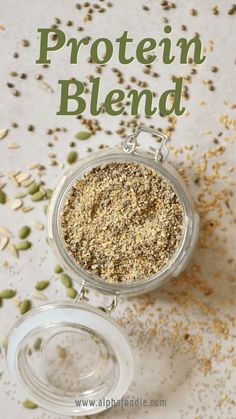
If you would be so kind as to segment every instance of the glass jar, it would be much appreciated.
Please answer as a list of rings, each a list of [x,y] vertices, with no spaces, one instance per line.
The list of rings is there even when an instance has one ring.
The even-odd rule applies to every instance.
[[[7,362],[11,374],[26,392],[30,398],[42,407],[57,414],[80,416],[101,412],[123,396],[131,383],[133,375],[133,363],[132,352],[127,338],[119,326],[111,319],[110,314],[117,304],[117,296],[122,295],[131,296],[147,292],[161,285],[171,277],[177,277],[186,266],[194,250],[198,236],[199,218],[192,205],[190,197],[179,175],[166,160],[168,155],[167,138],[163,134],[142,126],[133,134],[127,137],[122,148],[118,147],[107,149],[83,159],[75,170],[63,177],[59,183],[52,197],[48,214],[49,241],[60,262],[64,268],[80,285],[78,297],[74,302],[57,302],[48,304],[31,311],[19,319],[10,333],[7,354]],[[144,165],[159,173],[171,184],[181,203],[183,212],[182,238],[176,252],[163,269],[148,278],[133,283],[110,283],[89,272],[82,269],[69,255],[63,240],[60,223],[60,215],[67,195],[75,181],[93,168],[110,162],[132,162]],[[85,291],[85,287],[114,296],[111,305],[97,308],[88,303]],[[150,147],[150,151],[145,151],[139,148],[138,137],[143,131],[157,137],[160,141],[157,148]]]

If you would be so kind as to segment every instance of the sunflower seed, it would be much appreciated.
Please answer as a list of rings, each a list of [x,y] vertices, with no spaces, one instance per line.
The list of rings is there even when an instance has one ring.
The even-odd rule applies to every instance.
[[[13,210],[17,210],[23,206],[23,201],[21,199],[17,199],[12,203],[11,207]]]
[[[0,235],[2,235],[6,237],[10,237],[9,238],[13,237],[13,234],[6,228],[2,226],[0,226]]]
[[[35,220],[31,220],[31,224],[38,230],[42,230],[40,231],[44,230],[45,226],[41,223]]]
[[[0,140],[1,140],[5,137],[6,137],[9,131],[8,129],[1,129],[0,132]]]
[[[3,237],[0,241],[0,249],[1,251],[5,249],[5,248],[8,244],[9,242],[9,238],[7,237]]]
[[[17,250],[15,245],[11,243],[10,242],[7,246],[7,250],[14,256],[18,258],[18,250]]]

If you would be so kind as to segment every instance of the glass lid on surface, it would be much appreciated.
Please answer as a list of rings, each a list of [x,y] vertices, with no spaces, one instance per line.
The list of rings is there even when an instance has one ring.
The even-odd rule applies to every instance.
[[[119,400],[126,392],[132,380],[133,374],[133,364],[132,353],[127,339],[119,327],[104,313],[99,309],[90,306],[84,303],[73,303],[61,302],[46,305],[30,312],[16,323],[9,336],[9,342],[7,352],[7,361],[10,372],[14,379],[26,392],[27,396],[41,407],[58,414],[80,416],[97,413],[106,409],[106,400]]]

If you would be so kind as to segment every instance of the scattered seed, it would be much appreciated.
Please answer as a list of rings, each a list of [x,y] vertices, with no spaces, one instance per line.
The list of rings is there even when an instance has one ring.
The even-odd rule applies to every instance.
[[[24,239],[29,236],[30,232],[31,232],[30,227],[26,226],[24,226],[19,230],[18,234],[18,237],[23,240]]]
[[[15,245],[16,249],[16,250],[20,251],[24,251],[29,249],[29,247],[30,249],[32,245],[31,242],[30,242],[26,240],[24,241],[23,241],[19,243],[18,243]]]
[[[63,360],[66,358],[66,352],[65,348],[62,347],[58,345],[57,348],[57,353],[59,358]]]
[[[27,190],[28,194],[32,195],[39,191],[40,185],[35,182],[33,182],[28,188]]]
[[[43,200],[45,197],[45,191],[41,191],[43,190],[39,191],[33,194],[31,198],[32,201],[35,202]]]
[[[13,210],[17,210],[23,206],[23,201],[21,199],[17,199],[12,203],[11,207]]]
[[[1,237],[0,244],[0,250],[3,251],[5,249],[9,242],[9,238],[7,237],[3,237],[2,239]]]
[[[55,265],[54,269],[54,273],[57,273],[58,274],[63,272],[63,270],[61,266],[57,264],[58,265]]]
[[[9,143],[7,146],[8,149],[16,149],[20,148],[20,145],[17,143]]]
[[[47,288],[49,284],[49,281],[47,280],[42,280],[38,282],[37,283],[35,287],[37,290],[41,291]]]
[[[22,212],[26,213],[32,210],[34,208],[30,206],[25,206],[27,207],[22,207]]]
[[[27,299],[26,299],[22,301],[19,307],[20,314],[22,315],[29,311],[31,307],[31,301]]]
[[[68,297],[72,299],[76,298],[77,294],[77,291],[73,288],[67,288],[66,292]]]
[[[6,351],[8,346],[8,336],[6,335],[4,335],[1,340],[2,344],[4,350]]]
[[[21,44],[23,47],[27,47],[31,44],[30,43],[28,40],[24,39],[21,40]]]
[[[19,90],[15,89],[13,89],[12,92],[13,95],[17,97],[21,95],[20,94]]]
[[[68,153],[67,158],[67,162],[70,164],[76,163],[75,162],[77,159],[78,155],[76,151],[72,151]]]
[[[41,231],[44,230],[45,226],[41,223],[35,220],[31,220],[31,223],[36,229]]]
[[[45,215],[47,215],[48,209],[48,205],[44,205],[43,210]]]
[[[16,291],[12,289],[6,289],[2,291],[0,291],[0,298],[7,299],[13,298],[16,294]]]
[[[32,297],[37,299],[40,300],[44,301],[48,299],[47,298],[44,294],[37,290],[34,290],[31,295],[32,295]]]
[[[11,243],[10,242],[7,246],[7,250],[14,256],[18,258],[18,250],[17,250],[15,245]]]
[[[1,140],[6,137],[9,131],[8,129],[1,129],[0,132],[0,140]]]
[[[28,399],[27,399],[23,401],[22,404],[25,408],[30,409],[36,409],[38,407],[37,404],[36,404],[30,400]]]
[[[72,282],[71,278],[67,275],[68,274],[62,273],[60,279],[61,279],[61,283],[67,288],[71,288],[72,286]]]
[[[0,190],[0,204],[5,204],[6,202],[6,193],[2,190]]]
[[[46,196],[48,199],[52,199],[51,198],[53,194],[53,190],[49,188],[47,188],[46,191]]]
[[[87,131],[79,131],[75,136],[76,139],[81,140],[86,140],[90,138],[91,137],[91,133]]]
[[[42,342],[42,338],[40,337],[38,337],[35,341],[33,345],[33,349],[36,351],[39,351],[41,347]]]
[[[50,93],[53,93],[54,91],[51,86],[49,86],[46,82],[40,81],[38,84],[41,89]]]

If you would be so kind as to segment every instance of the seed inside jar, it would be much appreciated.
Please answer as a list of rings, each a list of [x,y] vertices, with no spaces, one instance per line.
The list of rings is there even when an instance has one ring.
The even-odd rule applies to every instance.
[[[183,210],[182,205],[173,187],[162,175],[151,168],[139,163],[110,162],[94,168],[87,172],[82,177],[78,178],[66,196],[61,215],[61,230],[68,253],[77,265],[90,272],[111,283],[123,282],[130,283],[144,280],[161,271],[167,265],[178,249],[182,237],[183,223]]]

